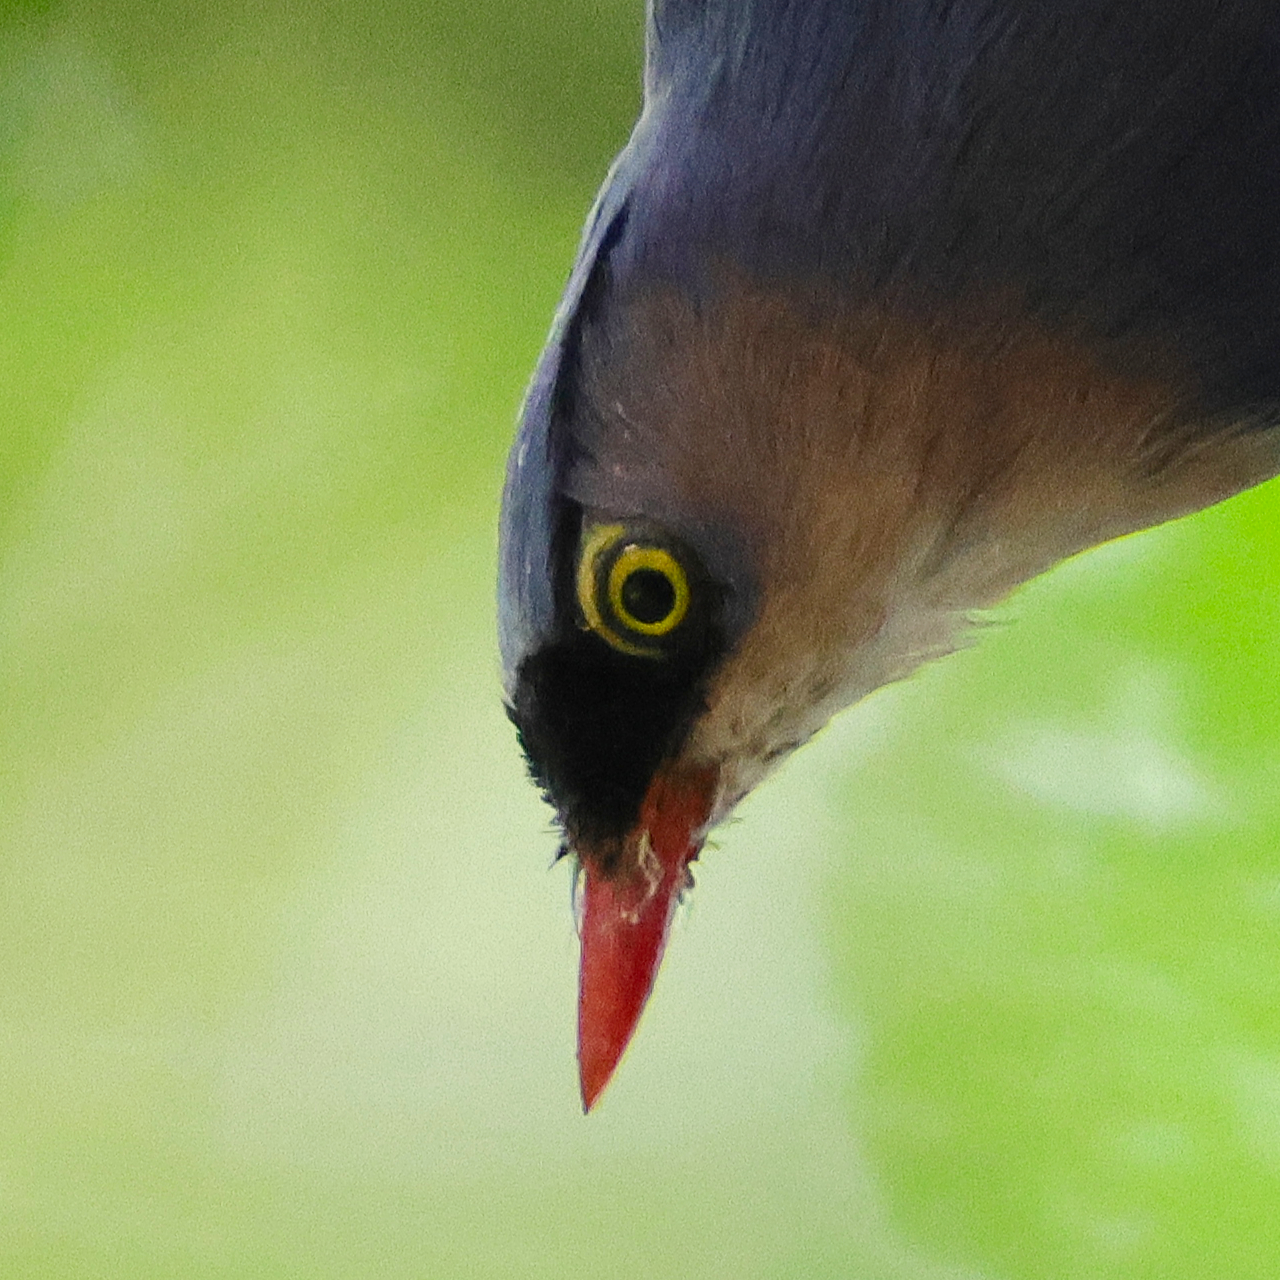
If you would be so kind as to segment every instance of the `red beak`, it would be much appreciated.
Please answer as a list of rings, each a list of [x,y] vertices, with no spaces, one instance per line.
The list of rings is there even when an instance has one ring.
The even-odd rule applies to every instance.
[[[632,1036],[653,985],[663,952],[671,919],[683,890],[692,883],[688,865],[700,851],[716,796],[716,772],[679,773],[660,771],[651,782],[638,822],[625,841],[624,867],[607,876],[584,857],[578,1045],[581,1093],[585,1112],[589,1112],[611,1077]]]

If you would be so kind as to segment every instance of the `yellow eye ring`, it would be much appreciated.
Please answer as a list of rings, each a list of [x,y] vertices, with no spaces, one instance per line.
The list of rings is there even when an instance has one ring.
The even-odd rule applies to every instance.
[[[627,543],[628,530],[621,524],[591,525],[585,532],[576,573],[577,597],[586,625],[614,648],[635,657],[661,658],[664,650],[656,644],[678,628],[690,610],[692,594],[687,573],[676,556],[660,546],[641,542]],[[637,573],[660,575],[671,598],[663,616],[646,620],[635,613],[635,601],[628,602],[628,585]]]
[[[648,637],[658,638],[668,635],[678,627],[687,614],[690,602],[690,590],[686,573],[674,556],[662,547],[631,544],[623,549],[610,568],[608,579],[608,598],[612,613],[629,631]],[[659,575],[671,591],[671,603],[665,614],[651,621],[642,620],[627,603],[626,586],[636,573],[653,573]]]
[[[617,647],[630,652],[636,652],[632,646],[628,646],[617,637],[605,621],[598,606],[596,591],[596,571],[601,556],[614,544],[626,535],[622,525],[595,525],[584,541],[578,563],[576,584],[578,600],[588,627]]]

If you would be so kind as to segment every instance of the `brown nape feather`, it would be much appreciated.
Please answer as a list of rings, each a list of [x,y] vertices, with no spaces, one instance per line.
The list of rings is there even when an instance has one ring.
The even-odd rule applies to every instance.
[[[1082,340],[1009,319],[1011,307],[973,307],[968,315],[922,317],[879,307],[819,306],[737,284],[696,309],[679,293],[654,291],[617,304],[583,333],[579,436],[585,456],[570,481],[574,497],[591,507],[619,514],[642,514],[685,531],[730,529],[748,545],[761,592],[755,623],[717,674],[687,750],[706,759],[773,758],[809,735],[840,707],[952,647],[966,611],[989,607],[1022,582],[1086,547],[1209,505],[1277,472],[1280,456],[1273,434],[1196,416],[1196,392],[1171,362],[1091,349]]]

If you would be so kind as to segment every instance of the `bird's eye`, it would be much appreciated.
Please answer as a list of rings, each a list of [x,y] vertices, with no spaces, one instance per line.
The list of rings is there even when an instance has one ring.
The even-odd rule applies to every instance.
[[[689,576],[676,551],[649,536],[638,535],[621,525],[597,525],[587,529],[578,566],[577,589],[579,604],[588,626],[616,649],[637,656],[660,657],[688,615],[692,599]]]
[[[688,609],[690,593],[686,574],[674,556],[664,548],[631,544],[624,547],[613,561],[609,572],[608,587],[609,603],[616,619],[629,630],[645,636],[659,637],[669,634],[683,621]]]

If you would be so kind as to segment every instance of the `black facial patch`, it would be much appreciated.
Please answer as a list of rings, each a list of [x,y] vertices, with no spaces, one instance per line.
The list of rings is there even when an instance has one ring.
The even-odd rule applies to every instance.
[[[633,825],[651,777],[701,708],[698,673],[686,664],[666,663],[620,653],[592,634],[584,632],[568,643],[551,646],[529,657],[521,666],[514,704],[510,710],[533,777],[559,811],[572,840],[589,844],[620,837]]]

